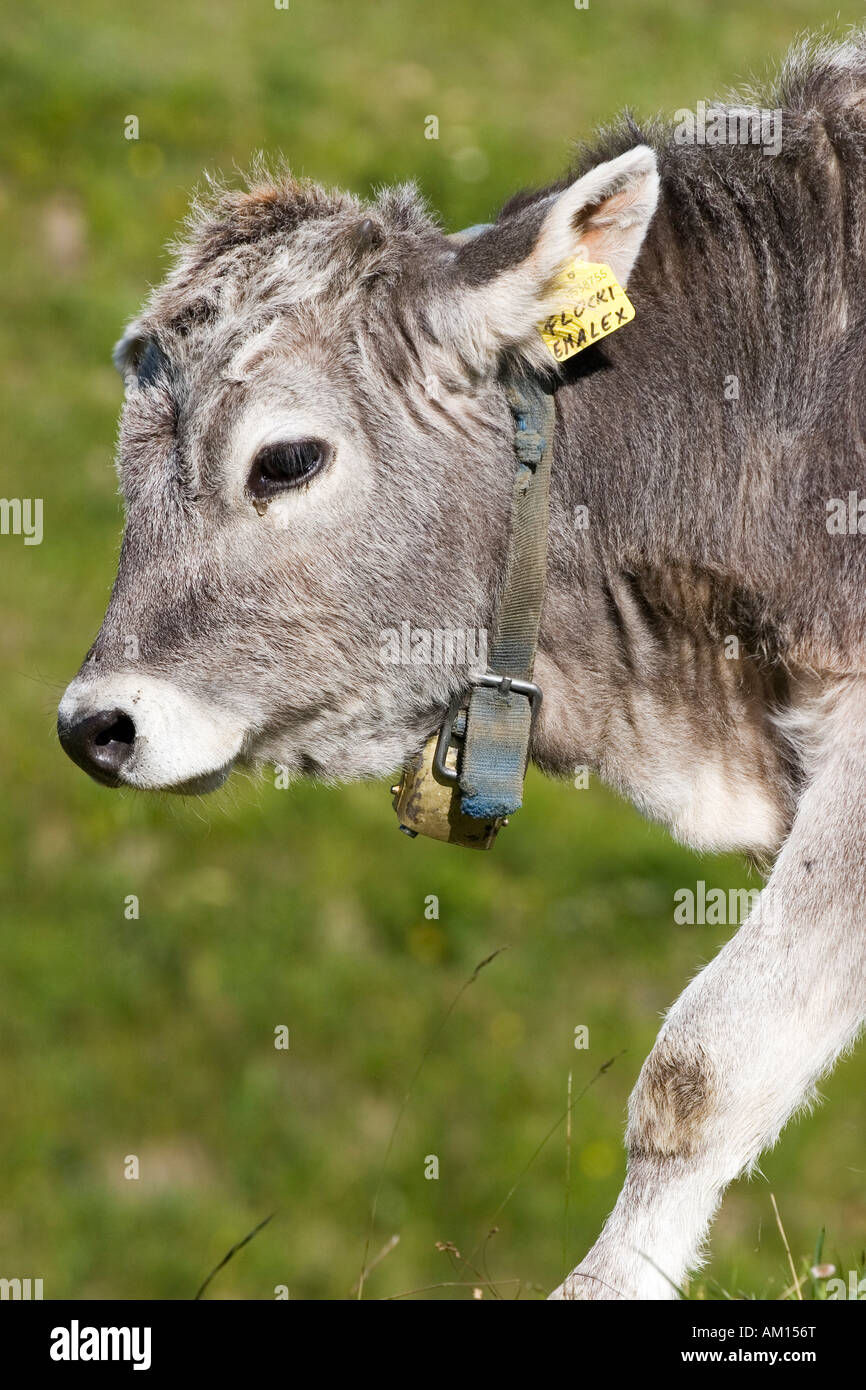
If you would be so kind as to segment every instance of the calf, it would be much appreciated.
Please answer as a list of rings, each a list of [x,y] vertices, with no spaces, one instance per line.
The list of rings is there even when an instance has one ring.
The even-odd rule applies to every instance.
[[[472,685],[478,642],[451,645],[452,660],[382,661],[383,633],[416,630],[482,634],[495,628],[511,531],[514,441],[507,385],[522,377],[556,390],[545,592],[533,678],[545,696],[531,733],[530,757],[552,776],[586,765],[692,847],[742,851],[774,867],[756,910],[671,1009],[631,1096],[626,1185],[595,1247],[555,1294],[558,1298],[670,1298],[695,1265],[724,1186],[752,1166],[860,1028],[866,1004],[866,823],[866,520],[864,516],[866,162],[866,42],[861,34],[844,45],[805,47],[792,56],[765,107],[777,114],[773,143],[701,141],[687,126],[618,126],[559,184],[512,199],[492,226],[463,239],[445,237],[412,186],[386,189],[372,203],[260,171],[244,192],[220,192],[195,207],[174,268],[116,350],[127,388],[118,449],[127,520],[116,582],[100,633],[59,706],[59,737],[71,757],[103,784],[191,792],[218,786],[236,765],[271,763],[327,781],[381,777],[410,762]],[[551,356],[538,325],[561,307],[560,272],[575,259],[608,266],[636,308],[634,321],[564,361]],[[733,108],[737,132],[749,131],[753,102]]]

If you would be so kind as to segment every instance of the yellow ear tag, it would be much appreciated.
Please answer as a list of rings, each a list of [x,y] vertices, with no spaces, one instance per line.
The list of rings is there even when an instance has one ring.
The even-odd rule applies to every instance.
[[[543,340],[557,361],[564,361],[631,321],[635,316],[635,310],[610,267],[604,264],[575,260],[554,281],[553,293],[561,295],[561,309],[537,325]]]

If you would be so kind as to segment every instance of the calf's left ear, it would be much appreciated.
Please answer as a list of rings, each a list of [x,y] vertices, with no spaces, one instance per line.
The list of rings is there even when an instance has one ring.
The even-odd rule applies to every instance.
[[[654,152],[648,146],[637,146],[620,157],[599,165],[560,192],[533,204],[465,240],[460,240],[452,268],[451,293],[442,308],[452,337],[477,358],[489,358],[504,349],[542,351],[536,324],[560,306],[552,284],[573,258],[608,264],[621,284],[626,284],[658,202],[659,179]]]

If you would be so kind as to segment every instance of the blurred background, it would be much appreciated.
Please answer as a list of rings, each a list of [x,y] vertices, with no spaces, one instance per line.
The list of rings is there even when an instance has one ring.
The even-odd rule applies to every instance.
[[[122,516],[111,459],[122,385],[109,364],[113,341],[167,265],[165,248],[203,171],[243,169],[257,150],[287,156],[295,172],[365,193],[381,182],[416,178],[449,229],[488,219],[513,190],[558,176],[573,142],[628,104],[641,116],[693,105],[775,62],[804,27],[859,19],[859,5],[797,0],[618,0],[614,3],[423,0],[288,0],[151,0],[144,6],[82,0],[73,8],[36,0],[4,15],[0,197],[3,496],[44,498],[43,544],[0,536],[4,718],[0,722],[4,875],[0,969],[0,1277],[43,1277],[45,1298],[189,1298],[229,1247],[271,1212],[275,1217],[213,1280],[207,1298],[347,1297],[357,1281],[368,1239],[370,1259],[401,1237],[368,1277],[364,1296],[468,1297],[482,1275],[496,1283],[484,1296],[537,1297],[552,1288],[592,1243],[624,1176],[622,1133],[627,1097],[665,1008],[726,939],[727,927],[674,925],[674,891],[685,886],[756,886],[739,859],[693,856],[605,791],[529,779],[524,809],[488,856],[400,836],[386,787],[275,790],[273,779],[237,780],[211,800],[177,800],[101,790],[64,758],[54,737],[55,704],[98,629],[113,576]],[[799,1272],[826,1228],[824,1258],[854,1269],[866,1238],[866,1052],[861,1048],[823,1087],[829,1103],[791,1125],[759,1175],[729,1191],[694,1296],[781,1297],[792,1282],[769,1196],[775,1194]],[[570,1139],[562,1120],[571,1075],[574,1108]],[[478,962],[507,945],[456,1000]],[[439,1180],[424,1178],[427,1155],[438,1157]],[[427,116],[439,118],[439,140],[425,139]],[[577,1026],[589,1027],[589,1048],[574,1048]],[[124,138],[130,114],[139,118],[139,139]],[[289,1050],[273,1046],[280,1025],[289,1029]]]

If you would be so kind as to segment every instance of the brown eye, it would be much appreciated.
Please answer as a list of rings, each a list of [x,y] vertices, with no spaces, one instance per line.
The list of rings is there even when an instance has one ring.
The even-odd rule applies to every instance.
[[[255,498],[268,498],[282,491],[296,487],[306,482],[321,470],[327,460],[329,449],[323,441],[312,439],[269,444],[260,449],[254,460],[247,483],[247,492]]]

